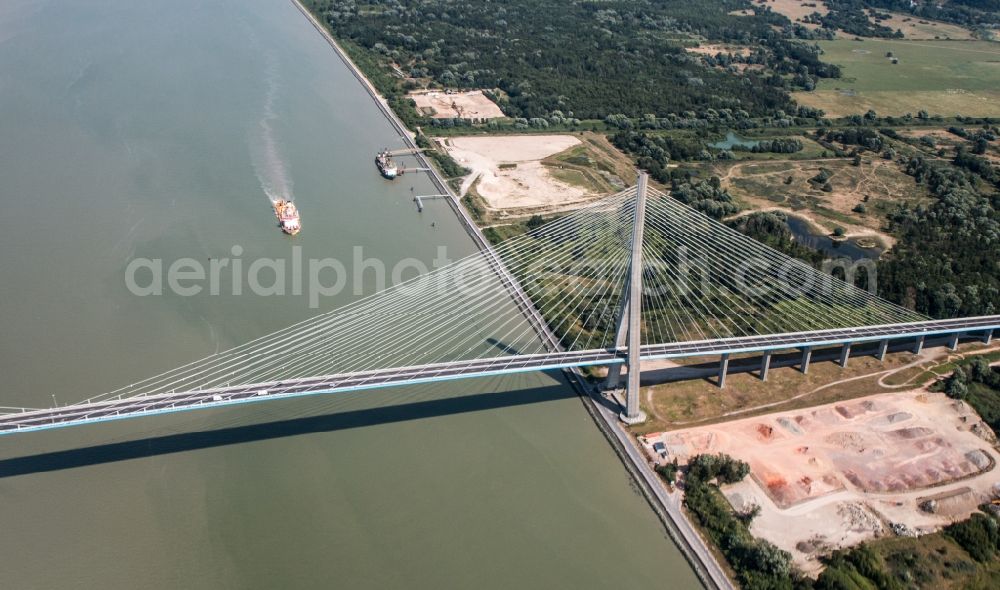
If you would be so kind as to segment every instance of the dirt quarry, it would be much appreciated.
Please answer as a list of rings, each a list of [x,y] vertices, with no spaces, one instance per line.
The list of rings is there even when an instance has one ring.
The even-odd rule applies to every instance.
[[[819,570],[818,555],[833,549],[848,546],[876,536],[930,532],[956,520],[966,518],[980,504],[1000,493],[1000,470],[995,469],[998,455],[991,432],[969,406],[939,393],[916,391],[879,395],[811,408],[645,437],[650,444],[662,439],[671,454],[682,462],[694,454],[723,452],[747,462],[751,468],[751,477],[722,491],[737,510],[755,504],[762,507],[750,530],[790,552],[806,572]]]
[[[408,97],[415,101],[417,110],[422,113],[433,118],[464,118],[482,120],[505,117],[499,106],[487,97],[479,90],[460,92],[425,91],[409,93]]]

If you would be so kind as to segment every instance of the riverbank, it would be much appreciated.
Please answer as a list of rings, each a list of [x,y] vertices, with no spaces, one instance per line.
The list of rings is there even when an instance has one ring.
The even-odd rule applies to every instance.
[[[617,409],[621,404],[615,400],[612,408],[605,402],[605,397],[599,389],[595,387],[582,396],[585,405],[599,428],[631,475],[654,512],[665,526],[673,541],[681,550],[705,586],[718,590],[734,590],[735,587],[712,552],[707,543],[696,530],[684,512],[682,494],[677,490],[669,491],[644,455],[635,437],[621,426]]]
[[[706,587],[727,589],[733,587],[702,538],[695,531],[682,512],[680,498],[672,499],[666,497],[657,477],[636,447],[629,434],[621,427],[616,413],[605,407],[586,386],[582,374],[578,371],[568,372],[571,381],[591,415],[604,424],[601,430],[611,444],[669,532]],[[408,147],[416,148],[413,134],[407,129],[370,82],[328,31],[299,0],[290,0],[325,39],[352,73],[361,83]],[[432,181],[442,194],[448,195],[448,201],[479,248],[488,253],[494,252],[480,230],[449,186],[422,154],[415,154],[422,167],[427,167]],[[493,257],[500,277],[512,291],[515,300],[539,332],[540,337],[554,347],[558,347],[558,340],[547,328],[530,301],[497,258]]]
[[[415,141],[415,134],[407,128],[389,106],[387,101],[381,96],[373,85],[329,32],[299,0],[290,0],[327,42],[352,74],[362,85],[402,140],[406,147],[416,151],[413,155],[419,163],[419,167],[427,169],[429,177],[440,194],[448,195],[447,201],[459,217],[466,230],[476,243],[480,250],[489,249],[488,242],[478,226],[460,203],[457,196],[440,174],[423,153],[419,151]]]

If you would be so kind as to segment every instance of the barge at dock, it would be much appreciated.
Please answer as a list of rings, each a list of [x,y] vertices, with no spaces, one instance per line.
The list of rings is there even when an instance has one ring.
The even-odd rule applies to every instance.
[[[418,148],[408,148],[390,151],[387,147],[376,154],[375,159],[376,166],[383,177],[391,180],[408,172],[428,171],[428,168],[401,168],[393,159],[394,156],[401,156],[417,154],[425,150]]]
[[[393,179],[400,174],[400,172],[397,164],[392,160],[391,153],[388,149],[376,153],[375,162],[377,167],[381,175],[387,179]]]

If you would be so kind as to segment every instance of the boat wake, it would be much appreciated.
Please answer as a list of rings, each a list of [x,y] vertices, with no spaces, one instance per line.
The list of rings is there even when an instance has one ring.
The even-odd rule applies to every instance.
[[[280,200],[289,201],[293,199],[293,185],[275,133],[273,123],[277,118],[275,103],[279,89],[279,76],[277,62],[273,54],[266,54],[265,83],[266,87],[263,114],[256,127],[250,134],[249,140],[252,163],[261,188],[272,204]]]

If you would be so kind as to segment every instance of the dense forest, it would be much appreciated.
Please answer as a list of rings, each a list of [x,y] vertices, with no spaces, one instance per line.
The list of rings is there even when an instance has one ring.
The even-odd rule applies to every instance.
[[[671,160],[678,160],[707,159],[708,155],[703,143],[696,139],[682,139],[660,134],[656,135],[633,131],[622,131],[611,137],[611,143],[620,150],[635,157],[639,167],[647,171],[657,181],[665,184],[669,182],[671,177],[671,171],[667,166]]]
[[[879,291],[882,296],[934,317],[949,317],[994,314],[1000,310],[1000,261],[997,256],[1000,245],[1000,196],[988,188],[978,175],[946,162],[915,156],[907,162],[905,170],[919,182],[926,185],[937,200],[928,206],[901,206],[890,215],[891,230],[900,240],[879,266]]]
[[[768,153],[789,154],[801,151],[804,148],[802,142],[796,139],[787,139],[759,140],[749,147],[741,144],[733,145],[730,149],[735,152],[739,152],[744,151],[754,153]]]
[[[977,356],[962,362],[950,376],[936,385],[936,389],[943,391],[952,398],[962,400],[970,404],[990,428],[996,433],[1000,433],[1000,369],[992,367],[987,359],[981,356]]]
[[[375,81],[381,92],[397,97],[413,86],[497,89],[492,94],[509,117],[548,119],[553,116],[581,119],[601,119],[614,113],[634,117],[703,112],[709,109],[741,110],[755,117],[797,111],[785,89],[811,86],[817,77],[838,76],[839,70],[818,60],[818,50],[795,38],[797,31],[786,17],[766,10],[751,18],[737,13],[754,7],[747,0],[706,0],[695,3],[680,0],[581,2],[554,0],[511,0],[503,3],[442,0],[305,0],[305,4],[325,22],[337,37],[345,41],[367,73],[382,70]],[[754,59],[770,68],[738,70],[712,66],[684,50],[682,44],[694,34],[710,40],[751,44],[761,47]],[[408,117],[417,117],[411,107]]]
[[[721,187],[720,179],[714,176],[707,180],[685,179],[676,176],[671,179],[671,196],[681,202],[715,219],[722,219],[732,215],[740,210],[729,193]]]
[[[906,590],[919,587],[931,588],[944,581],[951,582],[945,587],[964,588],[989,588],[991,575],[995,576],[995,567],[992,563],[1000,549],[1000,536],[996,517],[977,511],[968,519],[948,526],[943,533],[931,535],[940,539],[928,542],[937,548],[928,558],[923,558],[917,550],[917,541],[893,544],[887,541],[877,541],[849,549],[836,551],[825,559],[826,567],[812,587],[818,590]],[[946,571],[943,580],[934,573],[935,569],[943,567]]]
[[[818,129],[816,132],[816,138],[824,145],[828,142],[837,142],[845,145],[858,146],[878,153],[883,151],[884,145],[883,134],[872,128],[847,128],[838,130],[828,129]]]

